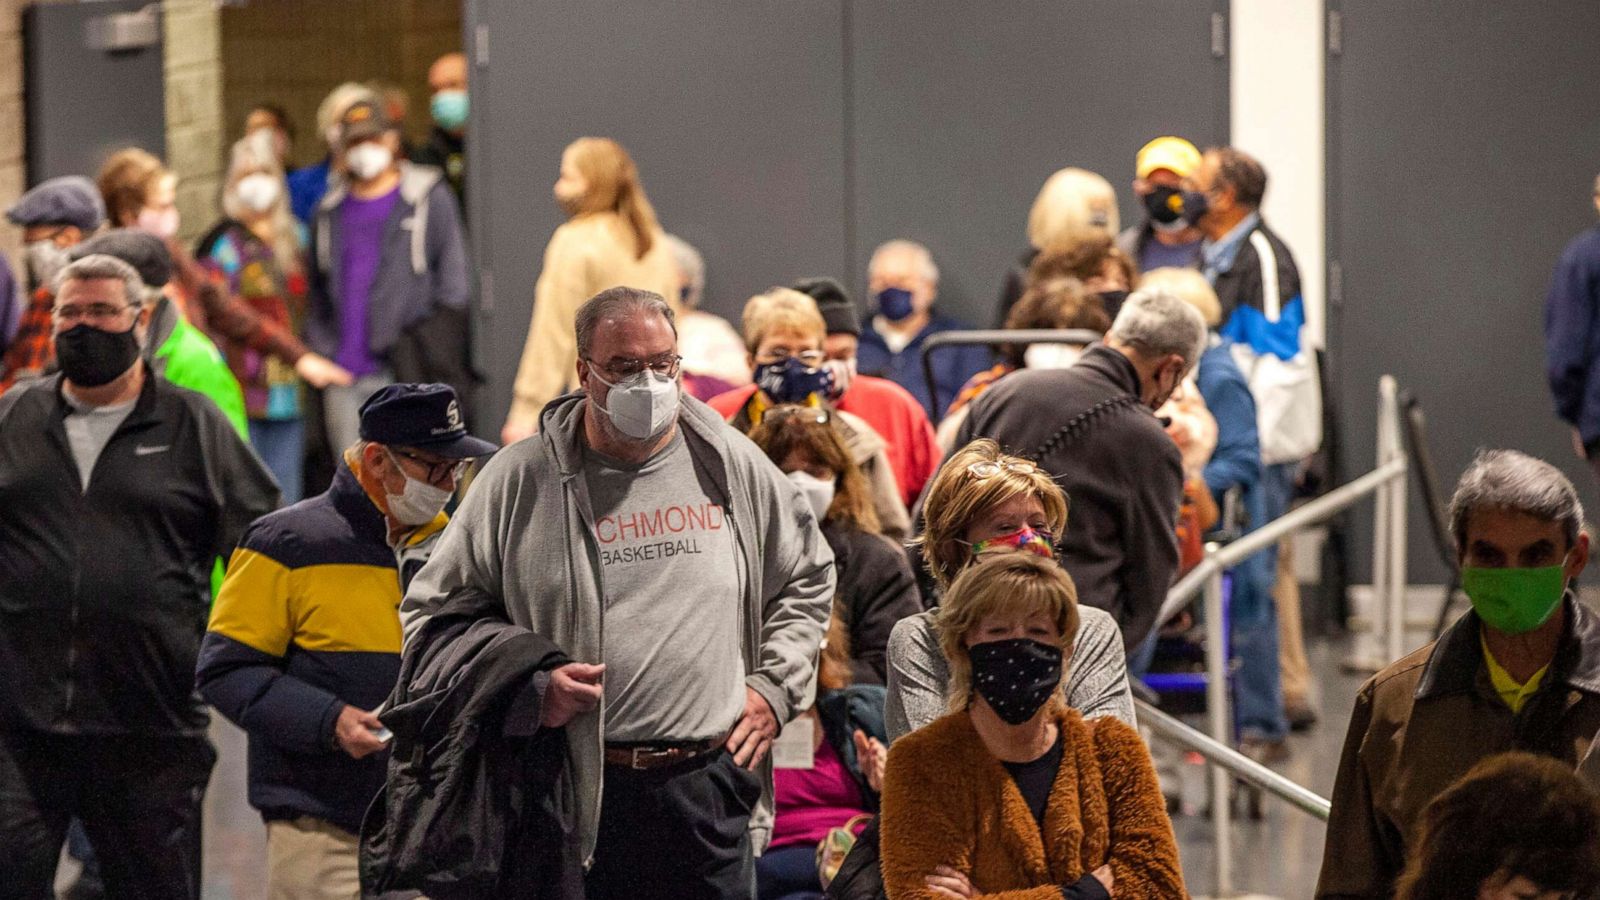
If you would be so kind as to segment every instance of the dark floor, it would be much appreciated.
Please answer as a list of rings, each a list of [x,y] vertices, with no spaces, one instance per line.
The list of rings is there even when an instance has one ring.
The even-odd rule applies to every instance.
[[[241,732],[223,721],[212,728],[220,757],[207,798],[204,895],[207,900],[264,900],[264,828],[245,798],[245,742]],[[1264,822],[1235,821],[1234,828],[1234,889],[1239,892],[1296,900],[1311,897],[1320,863],[1324,826],[1304,813],[1269,799]],[[1290,737],[1294,756],[1279,768],[1285,775],[1325,796],[1331,792],[1339,751],[1353,698],[1363,678],[1341,672],[1339,662],[1349,650],[1345,640],[1315,642],[1310,649],[1313,668],[1322,692],[1322,722],[1306,733]],[[1214,844],[1210,822],[1197,810],[1195,815],[1177,815],[1174,820],[1189,888],[1197,898],[1213,894]]]

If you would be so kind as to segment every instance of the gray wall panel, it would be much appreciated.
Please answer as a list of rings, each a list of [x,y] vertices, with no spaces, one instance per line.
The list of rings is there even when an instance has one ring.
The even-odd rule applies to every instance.
[[[1566,470],[1592,506],[1598,499],[1593,476],[1572,451],[1566,428],[1555,419],[1543,372],[1542,306],[1551,270],[1566,241],[1595,220],[1589,194],[1599,163],[1600,58],[1593,52],[1600,33],[1600,5],[1581,0],[1526,4],[1467,2],[1398,4],[1373,0],[1342,0],[1343,53],[1330,58],[1330,257],[1343,265],[1343,302],[1332,308],[1330,345],[1343,399],[1348,468],[1352,474],[1371,469],[1376,379],[1388,371],[1419,395],[1429,416],[1431,444],[1447,494],[1477,446],[1513,447],[1544,457]],[[1412,580],[1441,581],[1445,573],[1426,540],[1420,504],[1412,502]],[[1358,580],[1370,577],[1370,513],[1364,507],[1357,519],[1355,565]]]
[[[928,243],[942,269],[941,309],[983,327],[991,323],[1003,274],[1027,245],[1025,228],[1028,209],[1047,176],[1063,166],[1077,165],[1103,174],[1118,191],[1124,224],[1138,220],[1131,190],[1134,153],[1148,139],[1167,132],[1186,136],[1201,147],[1227,140],[1227,59],[1212,55],[1212,14],[1227,5],[1179,0],[1131,3],[1114,0],[1013,0],[979,3],[962,0],[898,0],[851,4],[855,152],[856,268],[849,283],[864,292],[866,260],[877,243],[900,236]]]
[[[734,319],[749,295],[798,275],[842,270],[845,257],[843,25],[840,0],[798,3],[775,0],[675,0],[647,3],[606,0],[479,1],[469,11],[467,32],[487,26],[490,64],[474,68],[473,216],[480,270],[492,275],[492,306],[479,316],[479,363],[488,376],[484,424],[496,430],[504,415],[529,318],[544,245],[562,218],[550,195],[564,145],[583,134],[615,137],[630,150],[665,227],[700,247],[710,272],[706,307]]]

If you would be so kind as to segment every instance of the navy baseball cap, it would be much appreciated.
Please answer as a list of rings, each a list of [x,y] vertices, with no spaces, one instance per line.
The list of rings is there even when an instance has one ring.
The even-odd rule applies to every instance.
[[[465,426],[455,391],[446,384],[397,383],[385,386],[371,395],[360,408],[359,436],[364,440],[385,445],[409,447],[428,451],[447,458],[464,459],[485,456],[498,449],[497,445],[470,435]]]

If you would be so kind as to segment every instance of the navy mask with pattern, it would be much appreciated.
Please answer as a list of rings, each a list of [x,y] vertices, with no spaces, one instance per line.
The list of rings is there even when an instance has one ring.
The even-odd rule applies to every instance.
[[[972,670],[973,688],[1007,724],[1020,725],[1030,720],[1059,688],[1062,676],[1063,652],[1061,647],[1027,638],[1014,638],[971,645],[968,649]]]

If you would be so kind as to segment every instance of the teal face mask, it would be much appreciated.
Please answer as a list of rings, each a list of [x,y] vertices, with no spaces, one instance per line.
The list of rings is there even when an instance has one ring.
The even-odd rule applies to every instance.
[[[1532,631],[1548,621],[1563,598],[1566,581],[1563,565],[1538,568],[1493,568],[1463,567],[1462,572],[1462,587],[1482,621],[1502,633],[1514,635]]]
[[[441,127],[450,131],[458,130],[465,126],[468,116],[468,94],[461,90],[445,90],[433,95],[430,104],[430,111],[435,122]]]

